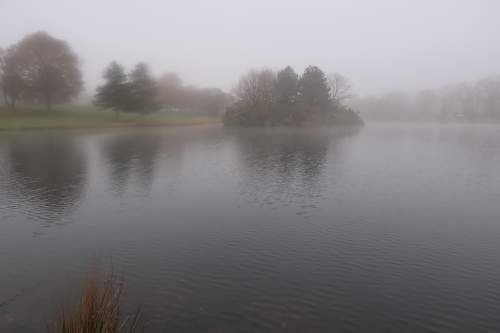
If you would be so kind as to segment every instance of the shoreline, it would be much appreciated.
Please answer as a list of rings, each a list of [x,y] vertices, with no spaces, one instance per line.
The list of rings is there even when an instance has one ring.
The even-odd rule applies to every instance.
[[[213,124],[222,124],[220,120],[193,120],[195,121],[175,122],[159,122],[149,123],[148,122],[142,123],[120,123],[100,125],[85,125],[79,126],[65,125],[43,126],[30,126],[14,128],[4,128],[0,127],[0,132],[12,132],[19,131],[26,132],[35,131],[58,130],[73,130],[96,129],[113,129],[130,128],[153,127],[179,127],[200,125]]]
[[[221,116],[191,113],[178,113],[168,112],[150,114],[144,120],[140,115],[133,113],[120,113],[119,118],[116,118],[116,113],[108,110],[99,111],[90,106],[61,105],[56,107],[51,111],[40,109],[40,106],[27,106],[17,109],[13,112],[4,107],[0,106],[0,132],[16,132],[39,131],[55,130],[100,129],[146,127],[161,127],[184,126],[211,124],[221,124]]]

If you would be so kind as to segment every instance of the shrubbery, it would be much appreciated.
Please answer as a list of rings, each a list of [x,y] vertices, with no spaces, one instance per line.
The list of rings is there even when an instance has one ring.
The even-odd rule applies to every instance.
[[[222,120],[223,124],[227,126],[252,127],[253,126],[288,127],[345,125],[352,126],[364,124],[363,120],[351,109],[347,107],[338,105],[337,106],[319,107],[312,106],[302,103],[287,104],[275,103],[256,108],[248,105],[238,105],[227,108],[223,115]]]
[[[353,110],[343,105],[342,101],[348,97],[351,86],[347,79],[339,74],[333,76],[334,80],[329,80],[319,68],[314,66],[309,66],[300,77],[288,66],[277,73],[267,68],[259,70],[253,68],[240,77],[240,81],[232,91],[238,101],[232,106],[227,108],[222,118],[223,124],[227,126],[281,126],[294,127],[303,126],[362,125],[363,121]]]

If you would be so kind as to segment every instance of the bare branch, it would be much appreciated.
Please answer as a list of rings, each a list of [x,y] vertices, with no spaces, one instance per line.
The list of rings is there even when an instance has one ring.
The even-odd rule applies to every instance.
[[[329,73],[327,76],[327,80],[329,85],[331,98],[333,101],[339,104],[343,104],[347,100],[355,95],[351,92],[353,85],[348,78],[337,72],[333,73]]]
[[[265,67],[260,70],[253,68],[241,76],[239,82],[233,87],[232,92],[236,99],[242,103],[252,105],[254,108],[276,100],[276,73],[270,69]]]

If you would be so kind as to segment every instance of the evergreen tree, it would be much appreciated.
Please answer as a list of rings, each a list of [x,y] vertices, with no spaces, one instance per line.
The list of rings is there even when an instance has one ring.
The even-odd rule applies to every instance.
[[[116,111],[117,118],[120,111],[125,111],[127,104],[127,100],[130,90],[130,86],[128,82],[128,78],[124,70],[124,67],[113,61],[108,68],[104,69],[102,77],[106,80],[106,83],[97,87],[95,98],[93,101],[93,105],[101,109],[107,109],[111,108]]]
[[[137,112],[141,114],[143,118],[148,114],[158,111],[162,105],[157,98],[158,92],[158,86],[155,78],[151,75],[149,66],[141,61],[129,75],[130,81],[130,92],[126,107],[126,111]]]
[[[289,104],[293,102],[296,98],[298,93],[298,74],[296,74],[292,67],[288,66],[282,70],[278,72],[277,77],[277,85],[278,101],[285,104]]]
[[[307,103],[311,106],[320,106],[325,105],[329,101],[330,95],[330,88],[328,87],[327,80],[323,71],[316,66],[308,66],[300,78],[298,83],[300,98],[303,102]]]

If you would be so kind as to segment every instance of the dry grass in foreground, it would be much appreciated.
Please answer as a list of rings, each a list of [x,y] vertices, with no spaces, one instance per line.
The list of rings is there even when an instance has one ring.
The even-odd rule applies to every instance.
[[[140,305],[132,315],[124,316],[120,307],[119,303],[124,283],[124,274],[118,279],[112,268],[103,274],[100,273],[100,266],[98,261],[94,261],[91,273],[86,278],[83,293],[79,293],[76,289],[73,298],[72,304],[68,307],[61,306],[59,310],[59,318],[47,324],[47,330],[51,333],[142,333],[146,331],[148,324],[142,319],[143,307]]]

